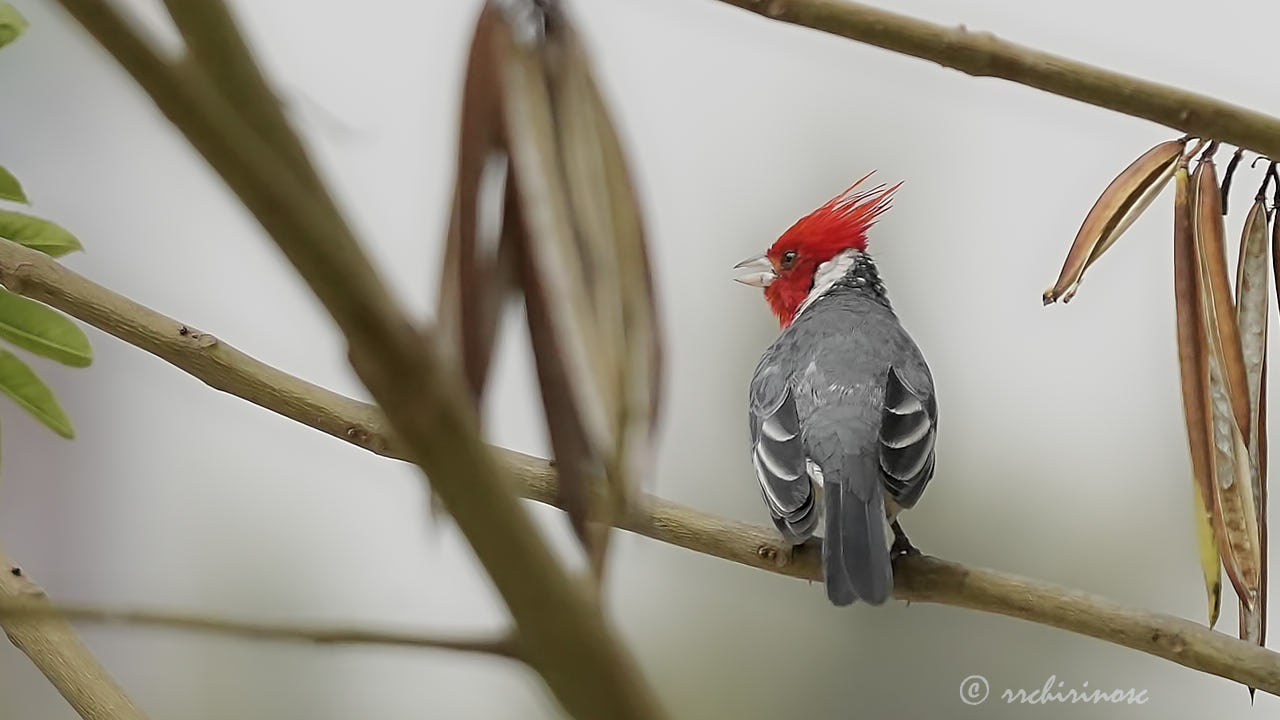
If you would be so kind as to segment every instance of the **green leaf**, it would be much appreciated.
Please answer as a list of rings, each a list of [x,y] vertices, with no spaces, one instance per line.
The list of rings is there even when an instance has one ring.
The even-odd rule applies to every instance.
[[[0,2],[0,48],[17,39],[27,29],[27,22],[12,5],[6,2]]]
[[[85,367],[92,363],[92,350],[87,337],[78,325],[61,313],[43,304],[15,294],[0,288],[0,336],[17,346],[36,354],[73,367]]]
[[[0,236],[25,246],[45,253],[53,257],[59,257],[83,248],[77,238],[64,228],[50,221],[14,211],[0,210]]]
[[[48,427],[63,437],[70,439],[75,436],[70,420],[50,390],[31,368],[11,352],[0,348],[0,391],[7,395]]]
[[[13,175],[4,167],[0,165],[0,199],[23,203],[29,202],[17,178]]]

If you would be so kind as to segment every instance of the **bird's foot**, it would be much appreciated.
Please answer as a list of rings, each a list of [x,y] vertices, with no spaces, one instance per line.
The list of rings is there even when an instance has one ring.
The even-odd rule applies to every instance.
[[[892,561],[902,557],[922,554],[910,541],[898,522],[895,520],[891,525],[895,538],[890,549],[890,557]]]

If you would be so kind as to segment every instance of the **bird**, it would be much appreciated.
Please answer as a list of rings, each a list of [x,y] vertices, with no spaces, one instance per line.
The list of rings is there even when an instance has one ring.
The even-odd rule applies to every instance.
[[[749,429],[752,465],[765,503],[778,532],[793,547],[823,530],[822,567],[827,598],[838,607],[860,600],[872,605],[882,605],[893,593],[893,558],[917,552],[900,525],[898,513],[915,505],[934,475],[938,412],[932,373],[919,347],[898,319],[867,245],[867,231],[888,208],[901,184],[865,186],[871,173],[792,225],[764,253],[737,264],[737,281],[760,288],[780,324],[780,335],[762,354],[749,385]]]

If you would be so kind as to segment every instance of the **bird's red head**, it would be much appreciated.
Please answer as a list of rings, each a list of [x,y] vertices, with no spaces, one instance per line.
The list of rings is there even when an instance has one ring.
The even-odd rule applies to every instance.
[[[902,183],[889,187],[883,184],[859,191],[859,186],[869,178],[869,173],[818,209],[799,220],[778,238],[765,254],[740,263],[737,267],[749,270],[737,278],[740,282],[763,287],[766,300],[784,328],[789,325],[814,288],[814,278],[821,265],[847,250],[865,251],[866,247],[866,233],[880,214],[889,209],[893,195]]]

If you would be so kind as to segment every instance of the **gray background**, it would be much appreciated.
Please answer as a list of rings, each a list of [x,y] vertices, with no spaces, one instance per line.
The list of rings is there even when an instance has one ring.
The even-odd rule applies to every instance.
[[[777,329],[757,291],[729,282],[733,263],[764,248],[794,220],[870,169],[905,184],[871,241],[899,313],[932,361],[942,403],[938,477],[906,525],[921,548],[954,559],[1042,578],[1199,621],[1206,613],[1191,524],[1191,487],[1175,372],[1168,195],[1096,267],[1073,305],[1042,309],[1038,295],[1055,277],[1075,229],[1100,190],[1127,161],[1175,132],[1012,84],[979,79],[702,0],[573,1],[629,148],[650,227],[667,336],[669,379],[655,492],[718,514],[764,523],[745,448],[744,393],[751,368]],[[84,372],[36,362],[73,415],[80,437],[65,443],[5,402],[0,529],[6,547],[58,600],[199,611],[240,617],[482,631],[504,626],[504,611],[455,530],[429,518],[416,473],[216,392],[151,356],[91,330],[98,360]],[[696,718],[1077,717],[1262,716],[1278,704],[1262,694],[1252,714],[1243,688],[1120,647],[1013,620],[927,604],[833,610],[817,587],[621,534],[609,591],[610,611],[673,714]],[[37,210],[76,231],[89,249],[66,263],[99,282],[222,338],[274,365],[343,392],[362,395],[328,319],[249,216],[120,70],[53,3],[17,0],[33,29],[0,55],[0,160],[21,177]],[[277,0],[234,3],[331,184],[395,292],[419,314],[430,315],[451,176],[462,63],[478,1]],[[533,674],[502,660],[444,653],[267,644],[147,629],[86,627],[84,637],[155,718],[535,718],[558,713]],[[902,0],[884,4],[923,18],[990,30],[1023,43],[1280,114],[1271,39],[1280,11],[1276,3],[1219,0],[1210,25],[1202,3],[1165,0]],[[533,453],[546,452],[525,340],[513,313],[497,364],[487,423],[494,442]],[[967,675],[984,674],[994,689],[1040,687],[1051,673],[1072,686],[1147,688],[1151,701],[1140,708],[962,706],[957,687]],[[73,714],[19,652],[0,646],[0,717],[68,719]],[[559,513],[531,506],[557,544],[571,551]],[[1257,173],[1242,177],[1235,202],[1244,209]],[[171,40],[155,6],[138,7]],[[1230,592],[1220,627],[1236,627]]]

